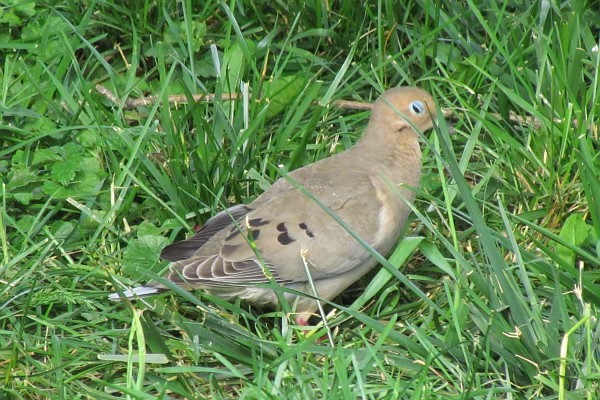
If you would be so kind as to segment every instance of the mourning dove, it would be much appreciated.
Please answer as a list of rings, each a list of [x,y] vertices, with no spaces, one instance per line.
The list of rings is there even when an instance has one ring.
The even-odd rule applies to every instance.
[[[418,130],[422,132],[431,128],[437,112],[432,97],[421,89],[410,87],[399,87],[387,91],[375,102],[368,125],[360,141],[350,149],[289,173],[290,180],[281,178],[250,204],[234,206],[215,215],[191,238],[167,246],[161,254],[162,258],[172,262],[166,278],[187,289],[200,288],[225,299],[239,298],[259,306],[277,304],[277,295],[267,285],[270,281],[327,300],[332,299],[378,264],[368,250],[321,207],[326,206],[342,220],[351,230],[382,255],[386,255],[396,243],[410,211],[409,203],[413,201],[420,178],[421,158]],[[305,324],[317,307],[315,299],[284,292],[285,298],[296,307],[298,323]],[[165,286],[156,281],[144,286],[125,291],[121,294],[129,298],[154,294],[166,290]],[[120,299],[119,293],[109,295],[112,300]],[[298,185],[315,197],[307,196]],[[310,285],[310,279],[314,282],[315,294]]]

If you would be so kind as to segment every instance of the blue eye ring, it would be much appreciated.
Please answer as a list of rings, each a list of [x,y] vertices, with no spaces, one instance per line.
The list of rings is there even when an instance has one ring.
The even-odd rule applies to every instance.
[[[425,106],[423,102],[422,101],[414,100],[409,105],[409,109],[411,113],[415,114],[420,115],[424,114],[425,110]]]

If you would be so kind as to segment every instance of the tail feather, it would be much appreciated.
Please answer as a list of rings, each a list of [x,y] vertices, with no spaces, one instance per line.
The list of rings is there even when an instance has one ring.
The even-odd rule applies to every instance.
[[[124,299],[132,299],[140,297],[144,297],[154,295],[162,292],[166,289],[157,287],[147,286],[140,286],[142,287],[137,287],[130,290],[126,290],[121,293],[113,293],[108,296],[108,299],[114,301],[120,301]]]

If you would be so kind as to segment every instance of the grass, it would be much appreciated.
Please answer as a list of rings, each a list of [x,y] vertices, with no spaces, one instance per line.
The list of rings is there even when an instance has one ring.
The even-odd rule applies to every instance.
[[[0,399],[216,398],[273,399],[596,399],[600,394],[600,329],[598,324],[600,264],[600,72],[598,2],[453,2],[380,0],[358,8],[353,1],[230,2],[156,2],[133,0],[124,5],[113,2],[0,2],[0,254]],[[266,311],[183,290],[132,303],[114,304],[105,298],[118,284],[133,285],[159,276],[166,265],[157,259],[161,249],[230,204],[250,201],[286,172],[352,146],[367,123],[368,112],[333,107],[332,100],[373,101],[383,90],[399,85],[417,85],[431,92],[451,116],[423,138],[424,174],[408,233],[382,266],[326,308],[333,343],[317,341],[327,330],[323,325],[306,334],[288,315],[289,308]],[[216,101],[192,102],[193,94],[216,93]],[[127,99],[157,96],[145,105],[128,107]],[[95,89],[98,83],[118,96],[116,104]],[[220,100],[225,93],[240,93],[240,101]],[[171,95],[183,95],[190,101],[169,103]]]

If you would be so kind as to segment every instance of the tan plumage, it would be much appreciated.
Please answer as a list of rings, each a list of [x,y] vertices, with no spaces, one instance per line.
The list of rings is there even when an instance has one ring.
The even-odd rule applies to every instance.
[[[202,288],[222,298],[241,298],[258,305],[275,304],[277,300],[273,290],[255,285],[268,283],[263,266],[277,283],[299,291],[311,294],[302,254],[308,262],[310,274],[320,299],[332,299],[372,268],[377,263],[366,249],[316,203],[283,177],[250,204],[235,206],[212,217],[199,232],[189,239],[167,246],[160,256],[172,262],[168,279],[187,288]],[[369,123],[361,139],[353,148],[290,173],[290,177],[338,215],[351,229],[381,254],[386,255],[396,242],[410,210],[407,204],[414,199],[413,187],[419,186],[421,159],[418,135],[412,127],[424,132],[432,127],[436,112],[434,101],[429,94],[415,87],[399,87],[385,92],[375,103]],[[305,321],[317,307],[315,300],[286,293],[286,299],[297,302],[298,321]],[[147,286],[124,292],[126,296],[153,294],[165,289],[161,284],[151,283]],[[247,243],[250,239],[255,245],[254,249]],[[120,298],[115,292],[110,298]]]

